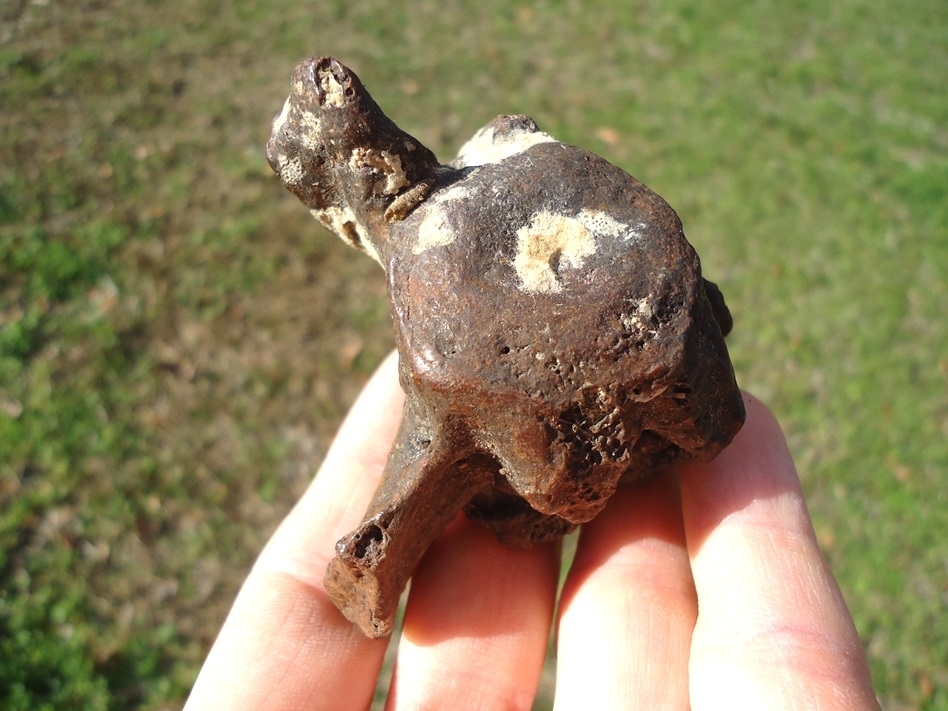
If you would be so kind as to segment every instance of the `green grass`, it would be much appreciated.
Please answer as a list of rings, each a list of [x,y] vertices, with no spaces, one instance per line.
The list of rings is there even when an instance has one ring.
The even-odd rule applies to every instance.
[[[267,534],[303,489],[345,408],[392,342],[380,271],[320,229],[270,175],[262,156],[271,116],[280,108],[294,62],[313,54],[335,54],[357,70],[384,109],[447,160],[468,135],[497,113],[527,112],[556,137],[591,148],[649,184],[677,209],[711,279],[719,282],[737,318],[730,348],[741,383],[773,406],[791,438],[818,532],[869,653],[876,688],[889,709],[948,709],[948,635],[944,629],[948,504],[948,131],[948,6],[936,0],[795,2],[478,3],[442,2],[213,3],[175,3],[38,3],[0,11],[0,309],[0,708],[178,708],[243,576]]]

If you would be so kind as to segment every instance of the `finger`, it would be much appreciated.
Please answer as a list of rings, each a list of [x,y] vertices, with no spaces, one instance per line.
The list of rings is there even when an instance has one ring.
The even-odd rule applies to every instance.
[[[547,648],[557,585],[559,553],[557,545],[545,544],[519,551],[501,545],[488,530],[460,515],[435,542],[414,571],[387,709],[531,709]]]
[[[188,702],[187,709],[343,709],[368,708],[387,641],[367,639],[337,611],[324,592],[323,577],[337,538],[358,524],[376,486],[399,421],[403,398],[397,382],[395,357],[391,357],[381,365],[346,418],[314,482],[271,539],[247,579],[204,666]]]
[[[877,709],[864,653],[841,594],[816,541],[797,475],[778,424],[762,404],[746,395],[747,422],[732,444],[711,463],[686,465],[680,478],[685,526],[700,610],[692,641],[691,692],[693,709],[726,707],[734,709],[798,708]]]
[[[633,485],[619,487],[602,513],[582,528],[575,557],[562,593],[557,649],[556,709],[688,709],[687,672],[691,631],[697,614],[695,593],[685,546],[676,476],[664,475]]]
[[[398,381],[397,358],[394,352],[380,365],[347,415],[314,481],[277,531],[260,556],[254,569],[289,573],[321,589],[328,562],[335,554],[335,542],[360,523],[370,500],[378,485],[400,422],[404,396]]]

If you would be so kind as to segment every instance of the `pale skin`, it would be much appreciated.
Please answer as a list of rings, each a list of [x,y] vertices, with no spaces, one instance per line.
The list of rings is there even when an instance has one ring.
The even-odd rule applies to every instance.
[[[556,609],[560,547],[548,544],[518,551],[502,547],[484,528],[460,515],[427,552],[412,579],[387,709],[531,709],[553,625],[557,628],[556,711],[599,709],[878,709],[864,653],[840,590],[818,546],[792,460],[777,422],[762,403],[746,395],[747,422],[732,444],[710,464],[690,464],[675,472],[620,488],[602,514],[582,529],[573,563]],[[186,707],[187,711],[363,710],[369,707],[388,640],[366,638],[337,611],[324,592],[323,577],[337,539],[358,525],[379,478],[398,424],[403,398],[397,379],[394,356],[384,361],[350,412],[312,485],[270,540],[247,579],[202,670]]]

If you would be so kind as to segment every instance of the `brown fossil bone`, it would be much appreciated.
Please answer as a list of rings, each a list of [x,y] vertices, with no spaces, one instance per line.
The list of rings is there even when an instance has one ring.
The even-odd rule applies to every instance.
[[[730,442],[743,423],[744,409],[723,338],[732,323],[719,288],[702,278],[698,256],[684,236],[678,216],[662,198],[603,158],[551,138],[526,116],[500,116],[478,131],[449,166],[386,117],[353,72],[330,57],[301,62],[292,77],[292,92],[274,123],[266,154],[274,171],[321,223],[380,262],[387,275],[406,407],[382,481],[359,527],[339,541],[325,584],[338,608],[372,638],[390,633],[399,596],[422,554],[460,509],[485,523],[506,544],[521,546],[556,537],[595,517],[622,479],[640,477],[678,459],[711,459]]]

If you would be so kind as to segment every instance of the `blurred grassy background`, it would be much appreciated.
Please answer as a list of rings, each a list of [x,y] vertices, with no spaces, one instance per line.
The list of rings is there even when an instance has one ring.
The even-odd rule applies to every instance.
[[[321,230],[269,173],[262,155],[271,117],[282,105],[293,64],[312,54],[334,54],[354,68],[389,115],[448,160],[467,136],[497,113],[529,113],[553,135],[596,151],[650,185],[677,209],[711,279],[720,283],[737,320],[730,347],[741,384],[771,404],[789,432],[818,532],[867,647],[878,692],[889,709],[948,709],[948,492],[948,92],[948,6],[940,0],[873,0],[549,2],[209,2],[0,0],[0,706],[6,709],[170,709],[179,707],[255,553],[309,480],[349,402],[392,342],[382,275],[375,265]]]

